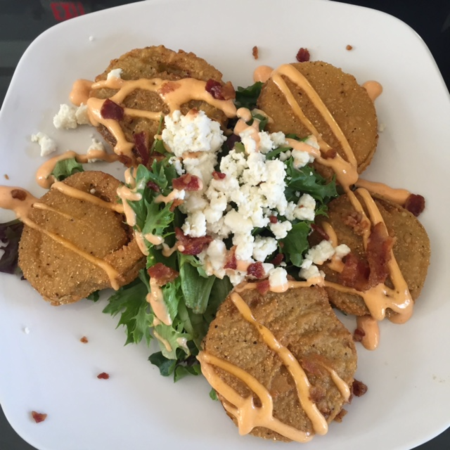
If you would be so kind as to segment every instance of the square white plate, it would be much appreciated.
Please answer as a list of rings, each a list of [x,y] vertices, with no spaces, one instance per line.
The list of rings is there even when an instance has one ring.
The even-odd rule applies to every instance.
[[[42,130],[58,141],[60,152],[70,148],[84,153],[90,143],[91,129],[56,131],[51,122],[61,103],[66,103],[74,79],[95,77],[114,58],[133,48],[162,44],[175,50],[193,51],[224,72],[224,78],[244,87],[252,83],[252,72],[259,63],[274,66],[294,60],[299,47],[308,47],[314,60],[325,60],[356,76],[360,83],[373,78],[383,84],[385,93],[376,102],[380,122],[386,125],[375,158],[364,177],[409,189],[426,197],[427,207],[421,218],[432,240],[432,258],[428,279],[411,321],[401,327],[383,322],[380,349],[371,353],[359,347],[358,378],[370,386],[366,396],[354,400],[342,424],[332,424],[328,436],[316,438],[308,445],[308,449],[409,449],[434,437],[450,424],[450,358],[446,357],[450,340],[448,288],[449,223],[450,105],[448,93],[435,63],[423,42],[407,25],[384,13],[340,3],[306,0],[229,0],[220,3],[209,0],[154,0],[111,9],[67,21],[45,32],[29,47],[18,66],[0,114],[0,175],[4,184],[21,186],[39,195],[44,192],[35,185],[34,172],[42,162],[37,145],[29,143],[31,134]],[[233,449],[279,448],[284,445],[241,436],[218,404],[209,400],[207,383],[201,378],[185,379],[175,385],[146,360],[151,351],[143,345],[124,347],[124,329],[114,329],[118,319],[100,313],[106,301],[95,304],[88,301],[58,308],[47,305],[27,283],[12,276],[0,275],[0,400],[9,421],[22,437],[40,450],[119,450],[136,448]],[[30,418],[31,409],[49,414],[47,420],[38,426]],[[259,46],[260,61],[252,59],[252,46]],[[95,375],[104,371],[112,375],[109,380],[98,380]],[[0,211],[0,222],[12,218],[6,211]],[[107,168],[119,177],[123,172],[118,166]],[[84,346],[78,339],[85,334],[90,342]],[[346,51],[348,43],[355,49]]]

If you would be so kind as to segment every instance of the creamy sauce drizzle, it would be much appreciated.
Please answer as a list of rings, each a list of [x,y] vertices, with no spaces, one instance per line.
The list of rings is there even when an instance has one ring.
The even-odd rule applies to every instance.
[[[379,343],[379,326],[377,320],[370,316],[361,316],[357,318],[357,328],[361,329],[365,333],[361,341],[362,345],[368,350],[374,350],[378,347]]]
[[[370,192],[381,196],[399,205],[403,206],[408,198],[412,194],[408,190],[391,188],[385,184],[377,182],[373,182],[362,179],[358,179],[356,183],[356,187],[364,188]]]
[[[174,189],[166,196],[161,195],[163,194],[159,194],[154,200],[155,203],[159,203],[163,202],[167,204],[179,198],[181,191],[177,190],[178,189]]]
[[[263,65],[256,68],[253,74],[253,78],[254,82],[261,82],[265,83],[270,77],[273,71],[273,68],[269,66]]]
[[[366,90],[370,99],[374,101],[382,94],[383,90],[382,85],[379,83],[375,81],[367,81],[362,85]]]
[[[339,245],[336,233],[332,226],[327,222],[323,222],[322,225],[323,229],[330,239],[330,242],[335,249]],[[340,259],[334,254],[331,259],[330,263],[328,263],[328,267],[332,270],[338,272],[342,272],[344,268],[344,264],[341,259]]]
[[[156,338],[162,343],[168,352],[171,352],[172,350],[172,348],[169,342],[165,339],[158,333],[157,334],[156,330],[153,330],[153,333]]]
[[[150,304],[155,315],[160,321],[166,325],[172,325],[172,320],[170,316],[166,305],[164,301],[163,294],[162,290],[154,279],[150,278],[150,293],[147,294],[146,299]]]
[[[74,105],[79,106],[83,103],[83,104],[87,104],[87,99],[88,101],[90,91],[92,87],[93,82],[89,80],[79,79],[73,85],[72,90],[70,94],[70,100]]]

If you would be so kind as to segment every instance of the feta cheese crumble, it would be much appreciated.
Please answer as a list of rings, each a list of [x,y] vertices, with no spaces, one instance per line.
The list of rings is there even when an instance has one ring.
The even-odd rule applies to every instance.
[[[91,152],[98,151],[104,151],[105,149],[103,143],[94,138],[93,137],[92,142],[87,151],[88,161],[88,163],[93,163],[99,161],[102,159],[90,158],[89,159],[89,155],[93,153]]]
[[[43,157],[55,152],[57,149],[56,142],[47,135],[41,132],[38,132],[38,133],[31,136],[31,141],[39,144],[41,152],[40,155]]]
[[[111,80],[112,78],[116,78],[121,79],[122,69],[118,68],[110,71],[107,75],[107,80]]]
[[[79,125],[83,125],[90,124],[89,120],[88,115],[87,105],[82,104],[78,107],[71,106],[66,104],[61,104],[58,113],[54,116],[53,120],[53,124],[55,128],[60,129],[76,129]]]

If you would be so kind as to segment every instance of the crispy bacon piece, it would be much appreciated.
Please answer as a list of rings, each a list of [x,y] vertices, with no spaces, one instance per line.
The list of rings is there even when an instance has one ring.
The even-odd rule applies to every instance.
[[[212,95],[214,99],[221,100],[230,100],[235,98],[235,92],[234,88],[230,82],[223,85],[219,82],[212,79],[209,79],[206,83],[205,90]]]
[[[329,149],[329,150],[322,152],[322,157],[325,159],[334,159],[337,155],[337,151],[333,149]]]
[[[150,181],[147,182],[147,187],[152,190],[156,192],[160,192],[160,187],[154,182],[150,180]]]
[[[149,161],[149,156],[148,141],[147,134],[143,131],[135,134],[134,135],[135,148],[141,158],[143,166],[147,166],[147,165]]]
[[[372,228],[367,247],[367,258],[370,270],[369,281],[369,286],[371,287],[381,283],[384,283],[389,274],[388,262],[391,260],[392,250],[394,243],[394,239],[388,235],[387,229],[383,223],[380,222]]]
[[[284,254],[280,253],[278,253],[273,259],[271,262],[274,266],[277,266],[281,264],[281,263],[284,259]]]
[[[257,46],[254,46],[252,49],[252,54],[255,60],[258,60],[259,56],[259,50]]]
[[[88,340],[86,336],[83,336],[80,340],[80,342],[84,343],[88,343]]]
[[[296,56],[297,61],[300,62],[305,62],[310,60],[310,55],[309,51],[305,48],[300,48]]]
[[[268,292],[270,291],[270,284],[269,280],[264,280],[257,283],[256,286],[257,291],[262,295],[264,295]]]
[[[156,282],[157,286],[161,287],[174,280],[179,276],[179,272],[167,266],[162,263],[158,263],[151,267],[147,270],[150,277]]]
[[[106,99],[103,104],[100,113],[103,119],[112,119],[118,121],[122,120],[124,117],[124,108],[119,105],[113,101],[109,99]]]
[[[109,377],[110,377],[108,373],[104,372],[103,372],[98,375],[97,376],[98,379],[109,379]]]
[[[312,230],[317,233],[326,240],[330,241],[330,238],[323,228],[313,223],[311,226]]]
[[[269,215],[269,220],[271,224],[274,224],[278,222],[278,218],[276,216],[272,215],[270,217]]]
[[[346,48],[346,50],[351,51],[353,48],[353,46],[351,45],[347,45]]]
[[[47,416],[47,414],[41,413],[35,412],[37,411],[32,411],[31,413],[32,417],[36,423],[40,423],[46,420]]]
[[[18,189],[14,189],[12,190],[11,191],[11,197],[20,201],[24,201],[26,199],[27,195],[25,191]]]
[[[368,388],[364,383],[359,381],[355,379],[352,385],[352,393],[357,397],[359,397],[363,395],[367,392]]]
[[[367,228],[368,228],[369,224],[368,222],[363,220],[363,216],[362,213],[358,212],[353,212],[346,217],[344,221],[345,224],[353,229],[354,233],[358,235],[363,235],[363,234]]]
[[[237,261],[235,251],[236,253],[236,246],[234,246],[227,252],[226,261],[224,265],[224,269],[231,269],[236,270],[237,268]]]
[[[266,275],[263,265],[261,262],[257,262],[249,265],[247,269],[247,274],[254,277],[258,279],[263,279]]]
[[[182,252],[183,254],[192,255],[196,255],[202,252],[209,244],[212,240],[211,236],[195,237],[191,237],[184,234],[180,228],[176,227],[175,230],[176,237],[179,242],[184,249]]]
[[[173,188],[178,190],[195,191],[202,189],[203,185],[201,179],[194,175],[188,174],[183,175],[177,178],[172,181]]]
[[[219,171],[216,171],[212,172],[212,175],[215,180],[222,180],[226,178],[226,174],[225,173],[217,172]]]
[[[423,211],[425,207],[425,200],[423,196],[414,194],[411,194],[407,199],[404,206],[407,210],[411,212],[416,217],[420,215]]]
[[[361,328],[356,328],[354,332],[353,337],[354,342],[361,342],[365,334],[364,330],[360,329]]]
[[[339,278],[342,285],[353,288],[359,291],[364,291],[369,289],[369,279],[370,269],[368,264],[353,253],[350,253],[343,258],[344,266],[343,270],[340,274]]]

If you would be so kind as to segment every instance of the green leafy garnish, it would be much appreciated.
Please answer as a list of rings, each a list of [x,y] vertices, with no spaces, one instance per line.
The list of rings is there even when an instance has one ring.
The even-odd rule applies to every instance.
[[[307,238],[310,231],[310,225],[305,222],[298,222],[292,226],[292,229],[288,233],[286,237],[281,241],[283,244],[282,251],[286,256],[286,260],[291,262],[295,267],[300,267],[303,260],[303,254],[309,247],[308,239]]]
[[[236,93],[236,98],[235,103],[238,108],[243,107],[250,109],[252,109],[256,107],[257,100],[261,92],[263,84],[262,82],[257,82],[252,85],[246,88],[238,87]]]
[[[74,174],[79,172],[83,172],[84,170],[83,166],[77,162],[75,158],[68,158],[70,159],[65,159],[57,162],[51,174],[57,179],[55,180],[61,181]]]
[[[99,300],[100,296],[100,291],[96,290],[98,291],[95,291],[86,297],[86,299],[90,300],[94,302],[97,302]]]
[[[209,394],[210,398],[215,401],[219,400],[218,399],[216,391],[212,388]]]

